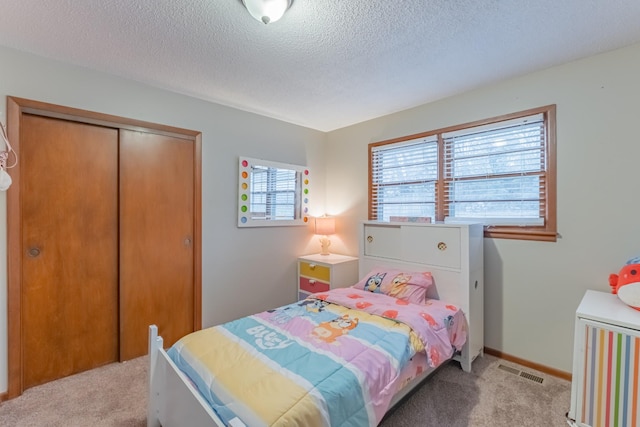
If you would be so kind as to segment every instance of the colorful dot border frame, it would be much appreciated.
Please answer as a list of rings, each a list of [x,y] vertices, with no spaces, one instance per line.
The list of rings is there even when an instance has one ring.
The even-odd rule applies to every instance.
[[[244,227],[285,226],[292,226],[307,225],[310,219],[309,210],[310,188],[310,173],[309,168],[303,166],[251,158],[239,156],[238,181],[238,218],[237,227]],[[292,220],[256,220],[251,218],[249,208],[251,201],[251,183],[250,179],[252,167],[255,165],[295,170],[300,181],[297,186],[299,193],[297,196],[300,204],[299,209],[299,217]]]

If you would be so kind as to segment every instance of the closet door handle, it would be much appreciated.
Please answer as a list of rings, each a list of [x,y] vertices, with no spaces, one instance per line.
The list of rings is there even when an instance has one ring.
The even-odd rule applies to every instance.
[[[33,247],[29,249],[28,249],[27,253],[29,257],[34,258],[38,257],[39,256],[41,252],[39,248],[37,247]]]

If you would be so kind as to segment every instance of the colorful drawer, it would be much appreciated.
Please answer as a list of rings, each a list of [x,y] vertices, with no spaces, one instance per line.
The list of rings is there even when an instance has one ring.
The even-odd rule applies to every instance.
[[[311,293],[328,291],[331,288],[329,283],[322,282],[315,279],[300,276],[299,279],[299,283],[300,291],[303,291]]]

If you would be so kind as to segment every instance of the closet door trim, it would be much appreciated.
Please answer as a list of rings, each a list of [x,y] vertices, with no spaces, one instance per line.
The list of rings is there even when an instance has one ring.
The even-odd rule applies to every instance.
[[[7,96],[7,133],[14,149],[20,155],[20,130],[23,114],[30,114],[120,129],[124,129],[170,136],[194,142],[194,237],[193,241],[194,261],[194,293],[193,322],[194,330],[201,329],[202,305],[201,276],[201,209],[201,153],[201,132],[94,112],[11,96]],[[7,192],[7,303],[8,325],[8,391],[0,397],[0,401],[10,399],[21,395],[23,391],[22,316],[22,249],[21,238],[22,234],[20,182],[20,161],[10,172],[13,183]]]

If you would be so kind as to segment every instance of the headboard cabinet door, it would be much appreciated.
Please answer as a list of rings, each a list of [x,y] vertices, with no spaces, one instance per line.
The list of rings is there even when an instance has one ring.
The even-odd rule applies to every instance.
[[[365,230],[364,255],[393,259],[397,259],[399,254],[398,250],[402,245],[402,235],[398,232],[398,228],[384,225],[365,225]]]
[[[402,227],[402,245],[405,258],[411,262],[427,264],[455,269],[460,269],[461,265],[460,229],[454,227]]]
[[[438,266],[446,268],[461,269],[461,242],[460,229],[456,227],[438,226],[405,227],[392,224],[365,224],[365,255]]]

